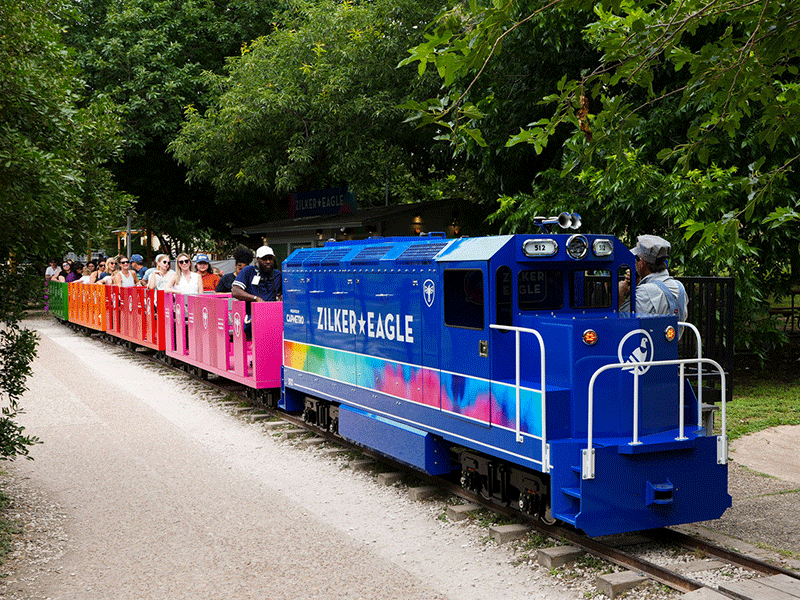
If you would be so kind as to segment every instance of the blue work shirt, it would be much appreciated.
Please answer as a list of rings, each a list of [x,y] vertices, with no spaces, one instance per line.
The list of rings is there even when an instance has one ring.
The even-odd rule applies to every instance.
[[[240,288],[250,294],[255,295],[266,301],[275,301],[278,296],[282,295],[282,283],[281,272],[274,268],[269,275],[262,275],[256,266],[250,265],[242,269],[234,281],[232,285]]]

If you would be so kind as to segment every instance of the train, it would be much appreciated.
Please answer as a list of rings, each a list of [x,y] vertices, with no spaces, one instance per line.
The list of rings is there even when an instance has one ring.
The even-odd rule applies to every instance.
[[[300,414],[311,425],[428,474],[459,479],[465,489],[548,522],[563,522],[593,537],[716,519],[732,504],[727,489],[728,450],[723,392],[717,426],[704,415],[702,393],[696,394],[685,368],[693,364],[699,378],[708,370],[717,372],[725,388],[725,371],[714,361],[702,356],[698,329],[674,316],[630,314],[619,310],[618,282],[634,265],[634,255],[614,235],[552,232],[554,220],[542,220],[538,233],[452,239],[440,234],[328,242],[323,247],[297,249],[282,263],[283,301],[251,304],[252,334],[244,333],[248,307],[224,293],[186,296],[143,289],[50,282],[50,309],[57,318],[87,329],[102,331],[132,345],[147,346],[207,377],[210,373],[235,381],[285,411]],[[680,359],[677,339],[683,334],[697,336],[698,356]],[[568,227],[578,219],[560,216],[557,224]]]

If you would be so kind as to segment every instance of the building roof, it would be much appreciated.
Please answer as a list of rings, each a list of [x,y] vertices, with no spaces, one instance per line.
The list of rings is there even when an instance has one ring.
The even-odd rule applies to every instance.
[[[368,228],[373,227],[378,231],[382,222],[401,219],[408,215],[412,216],[423,210],[427,211],[452,206],[463,201],[448,199],[425,202],[376,207],[358,210],[348,214],[328,215],[290,219],[268,222],[246,227],[234,228],[231,234],[242,236],[265,236],[269,238],[270,242],[291,241],[302,235],[313,236],[320,229],[325,230],[347,228]]]

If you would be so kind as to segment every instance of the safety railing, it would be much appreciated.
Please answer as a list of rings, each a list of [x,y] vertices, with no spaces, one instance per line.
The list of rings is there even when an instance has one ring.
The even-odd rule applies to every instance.
[[[684,374],[686,364],[696,364],[699,371],[703,363],[709,365],[719,371],[722,395],[721,402],[721,427],[717,445],[717,464],[727,464],[728,450],[727,446],[726,403],[725,391],[726,387],[725,371],[721,365],[712,359],[694,358],[683,359],[624,362],[604,365],[595,371],[589,382],[588,400],[587,448],[582,451],[582,479],[594,479],[595,469],[593,441],[594,394],[595,383],[600,374],[613,369],[627,369],[633,371],[633,437],[629,445],[641,445],[638,434],[639,392],[639,379],[643,367],[679,365],[679,435],[674,439],[679,440],[686,440],[684,422],[684,401],[685,397]]]
[[[699,368],[702,361],[702,350],[701,335],[699,329],[691,323],[678,321],[679,326],[687,327],[692,330],[695,336],[697,352],[698,369],[697,370],[697,399],[698,427],[702,427],[703,388],[702,384],[703,374],[703,369]]]
[[[540,333],[534,329],[504,325],[490,324],[490,328],[503,331],[515,331],[515,383],[516,405],[516,425],[515,430],[517,442],[521,443],[523,439],[521,428],[521,372],[520,349],[520,333],[528,333],[534,335],[538,340],[540,349],[541,411],[541,442],[542,472],[549,473],[549,453],[547,443],[546,420],[546,366],[544,341]]]

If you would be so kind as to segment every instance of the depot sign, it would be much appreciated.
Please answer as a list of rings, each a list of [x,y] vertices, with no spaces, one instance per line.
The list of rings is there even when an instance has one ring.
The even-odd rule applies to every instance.
[[[289,195],[290,201],[290,218],[296,218],[327,215],[346,214],[355,211],[357,207],[354,195],[345,186],[331,189],[303,192],[296,192]]]

